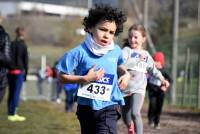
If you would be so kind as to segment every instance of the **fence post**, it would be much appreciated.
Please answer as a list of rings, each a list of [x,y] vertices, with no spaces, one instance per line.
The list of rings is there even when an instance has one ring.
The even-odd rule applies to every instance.
[[[41,70],[45,72],[46,68],[46,55],[42,55],[41,58]]]
[[[26,86],[26,82],[24,82],[22,86],[22,90],[21,97],[22,100],[26,101],[27,99],[26,88],[27,90]]]
[[[189,70],[189,66],[190,54],[190,48],[187,48],[186,61],[185,66],[184,81],[184,85],[182,95],[182,104],[183,106],[186,102],[186,99],[188,97],[187,93],[188,87],[188,75],[189,71],[187,70]],[[187,97],[185,96],[187,95]]]
[[[199,65],[198,74],[198,92],[197,96],[198,102],[198,108],[200,108],[200,53],[198,57],[199,63],[198,67]]]
[[[172,105],[175,105],[176,103],[177,97],[176,99],[176,94],[177,88],[176,90],[177,86],[176,88],[177,73],[177,69],[178,53],[178,32],[179,16],[179,0],[174,0],[173,3],[174,7],[173,16],[173,38],[172,53],[172,78],[174,81],[172,85],[172,90],[171,94],[172,100]]]
[[[189,79],[188,83],[189,81],[188,88],[189,89],[187,93],[188,95],[192,95],[194,93],[192,92],[193,86],[193,62],[190,62],[189,67]],[[194,104],[192,102],[193,98],[192,100],[193,97],[192,97],[188,98],[189,105],[190,104]],[[191,56],[192,58],[192,55]]]

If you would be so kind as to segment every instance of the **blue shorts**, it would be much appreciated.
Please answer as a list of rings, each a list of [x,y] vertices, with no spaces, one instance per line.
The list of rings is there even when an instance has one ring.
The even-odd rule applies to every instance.
[[[94,110],[89,106],[82,105],[78,105],[77,109],[77,113],[76,113],[80,123],[81,129],[81,134],[117,134],[117,122],[119,115],[118,111],[117,110],[117,106],[119,105],[112,105],[104,108],[100,110]]]

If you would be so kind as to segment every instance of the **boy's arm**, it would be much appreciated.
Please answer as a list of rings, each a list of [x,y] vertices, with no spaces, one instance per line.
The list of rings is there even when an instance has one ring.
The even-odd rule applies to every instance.
[[[94,65],[88,72],[87,74],[83,76],[77,75],[68,74],[62,73],[63,72],[58,73],[58,78],[61,83],[89,83],[89,82],[98,80],[102,77],[104,76],[104,70],[102,69],[98,69],[100,70],[95,71],[96,66]]]
[[[74,75],[67,74],[60,72],[60,74],[59,72],[57,76],[59,81],[64,84],[69,83],[84,83],[88,81],[86,77],[82,76]]]

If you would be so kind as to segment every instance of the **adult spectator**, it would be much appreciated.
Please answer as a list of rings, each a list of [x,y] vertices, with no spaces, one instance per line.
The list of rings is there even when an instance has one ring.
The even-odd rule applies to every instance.
[[[13,122],[16,121],[25,121],[26,119],[26,118],[17,114],[17,110],[19,105],[20,98],[20,94],[23,84],[24,81],[26,81],[26,77],[28,72],[28,54],[27,47],[25,41],[25,29],[22,27],[17,27],[15,33],[16,31],[16,38],[12,43],[11,45],[12,59],[11,69],[9,71],[8,78],[9,86],[8,105],[8,120]]]

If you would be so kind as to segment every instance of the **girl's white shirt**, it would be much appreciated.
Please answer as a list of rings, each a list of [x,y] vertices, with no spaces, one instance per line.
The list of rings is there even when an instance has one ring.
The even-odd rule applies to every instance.
[[[123,52],[123,57],[125,62],[124,64],[131,75],[131,78],[128,85],[126,90],[122,91],[123,96],[127,96],[132,94],[133,93],[138,93],[144,95],[145,95],[147,82],[147,73],[149,73],[153,75],[158,78],[162,78],[163,77],[160,71],[158,71],[154,64],[154,62],[149,52],[143,49],[139,50],[128,48],[130,47],[125,47],[122,52]]]

